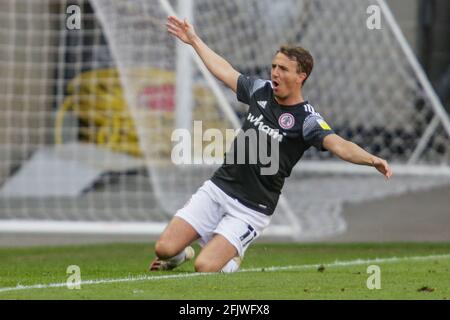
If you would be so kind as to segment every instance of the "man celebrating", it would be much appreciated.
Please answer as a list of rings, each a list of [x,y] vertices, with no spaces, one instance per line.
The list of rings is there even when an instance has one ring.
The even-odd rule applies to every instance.
[[[292,169],[308,148],[312,146],[324,151],[329,151],[341,159],[355,164],[372,166],[387,178],[391,178],[392,172],[386,161],[367,152],[355,144],[338,136],[308,102],[303,97],[301,88],[313,70],[313,59],[308,51],[300,47],[282,46],[273,59],[271,69],[271,81],[263,80],[242,75],[225,60],[209,48],[197,35],[192,25],[171,15],[167,22],[168,31],[186,44],[191,45],[213,75],[236,93],[238,100],[249,105],[249,111],[241,130],[245,133],[250,130],[260,130],[262,126],[271,129],[264,132],[276,132],[278,147],[278,169],[276,173],[268,175],[261,174],[263,167],[260,161],[253,163],[224,163],[214,174],[212,178],[203,184],[183,208],[179,210],[162,234],[156,244],[155,251],[157,257],[150,266],[150,270],[169,270],[194,257],[194,252],[190,244],[197,239],[203,248],[195,261],[195,271],[200,272],[233,272],[239,269],[240,262],[249,244],[255,240],[269,224],[283,186],[285,178],[289,177]],[[245,147],[244,153],[248,154],[252,143],[258,143],[261,138],[260,134],[257,141],[250,141]],[[235,139],[230,153],[237,152]],[[274,139],[274,135],[270,135],[269,139]]]

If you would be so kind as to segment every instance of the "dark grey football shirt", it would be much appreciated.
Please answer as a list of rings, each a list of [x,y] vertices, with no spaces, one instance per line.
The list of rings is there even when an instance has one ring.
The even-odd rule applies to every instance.
[[[241,75],[238,79],[237,92],[237,99],[250,106],[242,128],[241,134],[249,130],[262,131],[268,135],[267,144],[268,154],[271,155],[271,147],[269,139],[274,139],[279,148],[278,170],[275,174],[267,175],[261,174],[261,169],[270,166],[263,161],[239,163],[235,150],[239,151],[237,144],[237,137],[233,142],[233,146],[224,157],[235,161],[226,161],[214,174],[211,180],[228,195],[236,199],[248,207],[268,215],[273,214],[286,177],[290,176],[292,169],[307,149],[313,146],[324,152],[322,144],[324,137],[334,132],[324,120],[307,101],[293,106],[284,106],[277,103],[274,97],[271,82],[269,81]],[[250,160],[249,150],[254,149],[258,141],[245,140],[245,159]],[[261,137],[256,134],[257,140]]]

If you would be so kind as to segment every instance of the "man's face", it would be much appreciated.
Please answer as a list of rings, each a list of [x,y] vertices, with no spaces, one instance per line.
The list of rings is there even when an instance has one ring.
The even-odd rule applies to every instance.
[[[306,76],[306,73],[297,73],[297,62],[288,58],[287,56],[282,53],[277,53],[274,58],[272,62],[271,75],[271,79],[273,86],[273,90],[275,97],[281,99],[285,99],[291,95],[295,91],[299,91],[302,83]]]

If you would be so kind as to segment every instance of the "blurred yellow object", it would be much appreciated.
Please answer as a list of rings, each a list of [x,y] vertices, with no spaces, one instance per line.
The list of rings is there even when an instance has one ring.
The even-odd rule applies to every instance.
[[[142,157],[145,149],[147,157],[160,159],[170,157],[172,147],[170,138],[174,127],[174,115],[175,73],[170,71],[155,69],[126,70],[124,76],[127,80],[127,86],[134,108],[130,108],[125,97],[119,73],[116,69],[102,69],[84,72],[71,80],[67,86],[68,94],[61,107],[57,110],[54,137],[56,144],[63,144],[62,130],[66,113],[70,111],[79,119],[78,135],[80,140],[102,146],[114,151],[126,153],[138,157]],[[226,123],[219,113],[215,98],[209,89],[199,86],[194,86],[194,101],[193,120],[203,120],[203,129],[216,128],[225,133]],[[139,134],[145,134],[146,146],[139,138]]]

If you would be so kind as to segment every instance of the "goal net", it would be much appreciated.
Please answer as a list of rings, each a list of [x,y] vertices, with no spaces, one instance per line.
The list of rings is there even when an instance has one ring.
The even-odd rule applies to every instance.
[[[0,230],[16,231],[119,233],[159,233],[172,216],[214,172],[229,144],[216,142],[205,134],[209,128],[224,137],[239,126],[246,113],[246,106],[237,102],[235,96],[209,74],[190,48],[182,45],[166,32],[166,15],[176,12],[192,21],[203,40],[242,73],[269,79],[271,58],[282,43],[300,44],[310,50],[315,59],[315,68],[304,89],[305,95],[337,133],[392,163],[395,176],[388,183],[371,168],[347,165],[328,154],[309,150],[287,180],[273,222],[266,235],[291,237],[297,239],[318,239],[346,232],[346,223],[341,214],[343,203],[361,202],[450,184],[450,121],[384,1],[356,0],[245,0],[178,0],[93,0],[67,1],[45,0],[5,0],[0,3],[0,62],[2,69],[0,100],[3,112],[0,117]],[[174,164],[174,131],[182,127],[190,135],[189,163]],[[381,29],[370,29],[367,23],[369,5],[380,9]]]

